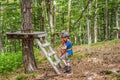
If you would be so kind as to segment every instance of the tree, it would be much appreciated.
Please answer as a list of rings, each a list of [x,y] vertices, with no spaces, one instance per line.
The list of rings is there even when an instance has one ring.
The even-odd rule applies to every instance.
[[[2,37],[2,33],[0,31],[0,54],[2,51],[2,43],[1,39]]]
[[[22,41],[22,45],[23,51],[22,49],[23,56],[23,60],[25,71],[25,73],[29,73],[34,72],[37,68],[37,67],[34,56],[33,47],[33,38],[29,39],[23,39]],[[33,32],[32,21],[32,0],[21,0],[21,5],[22,17],[21,32],[25,33],[29,33]]]
[[[1,42],[2,38],[2,24],[3,16],[1,16],[0,19],[0,54],[2,51],[2,40]],[[1,5],[0,10],[0,15],[2,15],[3,11],[3,7]]]
[[[46,0],[46,5],[47,9],[48,17],[49,24],[51,33],[52,33],[53,35],[54,31],[53,19],[52,8],[52,0]]]
[[[116,28],[119,29],[120,29],[119,27],[119,23],[118,12],[118,8],[117,6],[115,10],[116,20]],[[119,32],[117,30],[117,34],[116,35],[118,40],[119,36]]]
[[[88,36],[88,51],[90,54],[91,50],[90,52],[91,39],[91,3],[90,3],[88,8],[88,12],[87,23]]]
[[[33,20],[35,28],[34,29],[38,31],[38,30],[51,32],[51,37],[50,40],[53,36],[52,34],[57,31],[61,31],[63,29],[67,29],[71,34],[71,40],[75,40],[73,42],[73,44],[77,44],[81,41],[79,41],[80,37],[81,37],[82,44],[86,44],[88,42],[87,37],[87,32],[88,30],[86,26],[86,15],[90,14],[89,13],[89,11],[87,11],[90,3],[92,7],[92,8],[95,7],[95,10],[91,9],[91,16],[93,17],[91,20],[91,36],[95,43],[99,40],[99,41],[103,41],[104,40],[118,38],[118,33],[120,37],[120,35],[119,30],[114,36],[115,31],[112,29],[115,27],[119,27],[120,29],[119,14],[120,13],[118,7],[120,6],[119,1],[120,3],[120,0],[97,0],[37,0],[33,1],[35,2],[33,6],[34,12]],[[10,41],[9,42],[6,38],[6,32],[11,31],[19,30],[19,26],[21,18],[21,16],[19,8],[19,1],[21,0],[2,0],[1,2],[1,6],[4,8],[3,11],[0,16],[1,17],[3,18],[1,26],[4,28],[0,29],[1,31],[2,29],[2,46],[4,50],[2,51],[11,51],[11,48],[14,50],[15,49],[11,47],[21,44],[21,42],[20,41],[15,43],[16,44],[10,44],[14,42]],[[21,46],[17,46],[16,52],[17,51],[18,51]],[[93,1],[95,2],[91,4],[92,1],[93,2]],[[54,38],[53,40],[50,42],[53,42]],[[93,25],[94,27],[94,28],[92,27]],[[93,19],[94,17],[94,21]],[[89,20],[88,21],[89,23]]]
[[[108,37],[108,0],[105,0],[106,5],[105,3],[106,6],[105,9],[105,38],[107,41]]]
[[[95,10],[94,23],[94,43],[97,43],[97,0],[95,0]]]
[[[56,0],[53,1],[54,9],[54,16],[53,14],[54,18],[54,31],[56,31]]]
[[[40,6],[39,14],[40,16],[40,22],[42,31],[45,31],[45,24],[44,13],[45,15],[44,6],[44,0],[38,0],[38,2]]]
[[[53,44],[53,47],[55,42],[54,38],[55,39],[54,33],[55,33],[55,26],[56,26],[56,1],[55,0],[53,1],[52,0],[46,0],[47,15],[48,14],[48,22],[49,22],[49,26],[50,26],[50,32],[51,32],[51,35],[50,36],[51,36],[51,42]],[[52,6],[52,3],[54,4],[54,6]],[[52,7],[54,7],[54,10],[53,9]],[[54,12],[54,15],[53,15]],[[55,11],[53,12],[53,11]]]
[[[71,0],[69,0],[68,3],[68,21],[67,30],[69,33],[70,24],[70,20],[72,19],[70,19],[71,7]]]

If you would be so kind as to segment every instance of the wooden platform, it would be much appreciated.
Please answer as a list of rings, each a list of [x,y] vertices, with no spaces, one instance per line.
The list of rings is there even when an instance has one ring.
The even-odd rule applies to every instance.
[[[33,39],[38,38],[44,37],[48,34],[45,32],[40,32],[26,33],[21,33],[21,31],[16,31],[18,32],[7,32],[6,34],[8,39],[31,39],[35,38]]]

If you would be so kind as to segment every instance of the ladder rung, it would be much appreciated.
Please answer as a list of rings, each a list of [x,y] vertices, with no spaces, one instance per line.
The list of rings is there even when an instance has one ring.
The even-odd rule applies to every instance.
[[[52,52],[47,55],[51,56],[55,54],[55,53],[56,52]]]
[[[47,36],[47,33],[43,33],[43,34],[38,35],[38,39],[39,38]]]
[[[44,47],[49,46],[50,46],[50,43],[46,43],[41,45]]]
[[[53,63],[56,65],[58,65],[60,62],[60,60],[58,60]]]

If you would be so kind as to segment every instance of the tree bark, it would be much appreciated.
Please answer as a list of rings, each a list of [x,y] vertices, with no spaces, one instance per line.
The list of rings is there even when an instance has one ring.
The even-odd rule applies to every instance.
[[[68,3],[68,19],[67,30],[69,33],[70,24],[70,20],[71,8],[71,0],[69,0]]]
[[[54,31],[56,31],[56,0],[53,1],[54,9],[54,16],[53,14],[54,18]]]
[[[51,29],[50,28],[51,33],[54,33],[54,29],[53,20],[52,9],[52,5],[51,7],[52,1],[50,0],[46,0],[47,14],[48,12],[49,25]]]
[[[2,38],[2,26],[3,16],[0,16],[0,53],[2,53],[3,52],[2,47],[2,40],[1,42]],[[1,6],[0,9],[0,13],[3,14],[3,6]]]
[[[95,0],[95,10],[94,23],[94,43],[97,43],[97,0]]]
[[[35,60],[33,49],[33,38],[29,39],[23,39],[22,42],[22,46],[23,60],[25,71],[25,73],[29,73],[34,72],[37,68],[37,66]],[[25,33],[29,33],[33,32],[32,21],[32,0],[21,0],[21,4],[22,18],[21,32]]]
[[[46,5],[47,9],[48,17],[49,24],[51,33],[51,42],[54,47],[55,40],[54,39],[54,33],[55,31],[54,28],[55,30],[54,25],[53,21],[54,23],[53,18],[53,14],[52,10],[53,12],[52,7],[52,2],[54,1],[50,0],[46,0]]]
[[[89,14],[87,18],[87,24],[88,36],[88,53],[91,53],[90,44],[91,46],[91,10],[90,12],[91,8],[91,4],[90,2],[88,10],[88,14]]]
[[[116,28],[119,29],[120,29],[119,27],[119,23],[118,12],[118,7],[117,7],[115,12],[116,14]],[[118,30],[116,35],[117,39],[119,38],[119,34]]]
[[[82,44],[82,33],[80,35],[79,43]],[[80,31],[81,32],[82,32],[82,28],[80,24],[80,29],[79,27]]]
[[[41,31],[45,31],[45,27],[44,23],[45,25],[44,14],[44,0],[38,0],[40,7],[41,5],[40,10],[40,21],[41,27]]]
[[[105,15],[105,24],[106,22],[105,27],[105,38],[107,41],[108,37],[108,0],[106,0],[106,4]]]
[[[1,42],[2,37],[2,33],[0,31],[0,53],[2,53],[3,52],[2,47],[2,40]]]

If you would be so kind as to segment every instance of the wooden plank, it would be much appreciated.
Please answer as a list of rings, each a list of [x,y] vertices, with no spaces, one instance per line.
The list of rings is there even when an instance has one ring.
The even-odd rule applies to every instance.
[[[34,39],[33,35],[11,35],[7,34],[7,38],[10,39]]]
[[[36,38],[40,38],[40,35],[42,37],[46,36],[47,33],[43,32],[39,32],[27,33],[22,33],[19,31],[15,32],[7,32],[6,34],[8,39],[27,39],[31,38],[29,39]]]
[[[41,34],[45,34],[47,32],[39,32],[27,33],[22,33],[21,31],[18,31],[14,32],[8,32],[5,34],[16,35],[36,35]]]

